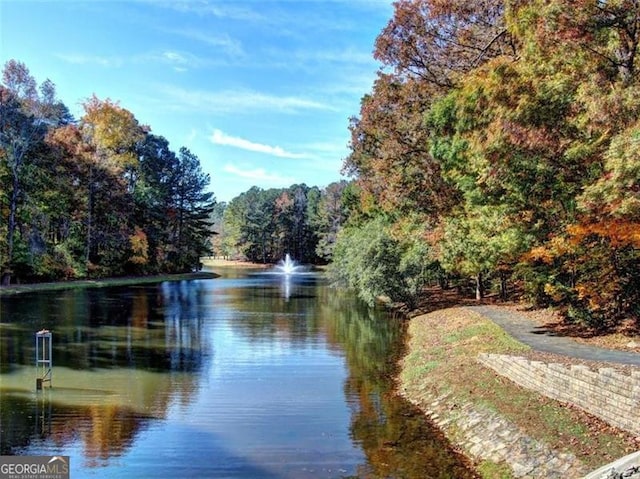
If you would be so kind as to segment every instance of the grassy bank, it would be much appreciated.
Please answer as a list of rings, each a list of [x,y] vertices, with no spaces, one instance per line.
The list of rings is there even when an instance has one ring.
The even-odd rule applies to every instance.
[[[410,322],[407,353],[401,364],[400,391],[413,403],[426,405],[447,393],[453,409],[457,402],[470,403],[497,413],[514,424],[527,435],[546,444],[553,450],[574,454],[587,468],[594,469],[635,450],[637,444],[631,436],[596,419],[577,409],[566,406],[520,387],[499,376],[475,361],[480,352],[503,354],[527,355],[529,348],[510,337],[498,326],[474,312],[463,308],[448,308],[414,318]],[[483,463],[479,469],[486,478],[511,478],[504,468]]]
[[[172,274],[137,277],[106,278],[91,280],[81,280],[38,283],[19,285],[13,285],[0,288],[0,296],[18,294],[28,292],[58,290],[78,288],[95,288],[102,287],[159,283],[167,281],[196,280],[194,279],[211,279],[220,276],[210,272],[198,272],[196,273]]]
[[[201,258],[201,262],[205,267],[212,268],[223,268],[227,267],[238,268],[246,268],[250,269],[259,268],[270,268],[274,265],[260,263],[256,263],[245,261],[233,260],[229,260],[217,258],[208,258],[204,257],[206,258]]]

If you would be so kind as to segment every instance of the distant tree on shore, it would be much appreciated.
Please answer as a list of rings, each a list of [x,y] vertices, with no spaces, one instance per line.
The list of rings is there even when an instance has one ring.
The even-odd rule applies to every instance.
[[[115,102],[92,97],[84,103],[85,115],[75,122],[65,105],[55,99],[55,85],[48,80],[38,86],[25,64],[11,59],[4,67],[0,89],[0,224],[0,272],[3,283],[166,272],[187,271],[198,267],[199,257],[210,252],[210,224],[208,219],[215,202],[213,193],[207,191],[210,180],[202,171],[198,158],[183,147],[176,156],[165,139],[151,134],[149,127],[140,124],[132,113]]]

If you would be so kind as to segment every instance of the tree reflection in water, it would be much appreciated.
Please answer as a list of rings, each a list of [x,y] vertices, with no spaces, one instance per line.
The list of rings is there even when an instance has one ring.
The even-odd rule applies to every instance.
[[[197,387],[195,373],[201,370],[210,355],[209,341],[203,333],[202,293],[197,284],[165,283],[161,288],[151,287],[80,289],[2,298],[2,315],[5,322],[0,327],[0,373],[4,375],[0,384],[0,454],[16,454],[28,447],[60,446],[79,439],[84,445],[86,466],[101,465],[109,458],[121,455],[130,447],[138,433],[154,420],[164,418],[172,402],[187,404]],[[34,332],[43,327],[54,331],[54,389],[46,389],[34,397],[30,388],[33,384]]]
[[[319,303],[330,309],[333,314],[328,315],[328,339],[345,352],[350,374],[345,385],[345,392],[352,411],[351,431],[354,439],[360,442],[368,460],[357,473],[359,478],[450,478],[463,479],[477,477],[464,457],[455,451],[440,431],[415,407],[395,392],[395,377],[398,370],[398,362],[404,349],[405,324],[401,318],[391,318],[365,306],[354,307],[351,299],[337,291],[324,291],[324,298]]]
[[[439,433],[420,413],[393,392],[396,364],[403,347],[404,322],[359,304],[350,294],[328,288],[320,276],[302,275],[288,278],[288,285],[262,275],[205,282],[175,282],[154,286],[74,290],[3,298],[0,338],[0,454],[36,454],[64,448],[82,448],[83,469],[100,466],[117,475],[136,477],[165,450],[175,455],[165,461],[166,471],[186,464],[208,476],[214,469],[224,476],[253,477],[342,477],[354,473],[363,478],[470,478],[475,476]],[[33,394],[33,333],[43,327],[54,331],[54,389]],[[322,465],[344,463],[346,473],[328,473]],[[113,457],[133,462],[121,467]]]

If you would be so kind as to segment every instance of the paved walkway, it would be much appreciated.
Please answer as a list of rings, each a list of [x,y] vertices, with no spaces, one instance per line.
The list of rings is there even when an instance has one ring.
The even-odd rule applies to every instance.
[[[586,360],[619,363],[640,366],[640,353],[612,350],[581,344],[567,337],[557,336],[522,315],[495,306],[469,306],[468,308],[475,311],[493,321],[516,339],[538,351],[557,354]]]

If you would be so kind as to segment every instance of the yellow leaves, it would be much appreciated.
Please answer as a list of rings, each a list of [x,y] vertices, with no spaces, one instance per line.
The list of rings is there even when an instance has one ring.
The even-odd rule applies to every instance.
[[[122,169],[135,166],[137,158],[134,152],[136,144],[142,140],[148,128],[141,126],[131,112],[119,106],[117,102],[109,100],[99,100],[95,95],[84,104],[85,114],[82,119],[82,130],[88,141],[96,150],[100,156],[108,161],[112,166]]]
[[[556,285],[551,284],[547,282],[544,286],[544,290],[545,294],[549,296],[554,302],[558,303],[564,299],[566,295],[564,290]]]
[[[134,234],[129,237],[130,248],[132,253],[132,255],[129,260],[132,263],[136,265],[144,265],[148,263],[148,241],[146,233],[138,227],[136,225]]]
[[[556,259],[566,255],[574,251],[574,245],[567,241],[567,238],[560,236],[554,236],[545,245],[533,247],[533,248],[523,255],[523,260],[527,262],[541,262],[547,265],[551,265]]]
[[[367,189],[363,187],[361,191],[360,202],[361,200],[361,207],[363,211],[368,212],[375,211],[379,208],[379,204],[375,196],[372,192]]]
[[[526,261],[533,262],[539,261],[545,264],[552,264],[555,257],[554,253],[551,250],[544,246],[538,246],[533,248],[523,256]]]
[[[551,248],[555,255],[559,256],[564,255],[572,251],[572,245],[564,238],[560,236],[557,236],[552,238],[549,242]]]
[[[618,276],[611,267],[604,267],[593,277],[586,277],[582,279],[575,285],[575,289],[578,299],[586,303],[591,313],[600,313],[607,310],[612,310],[616,308],[617,299],[620,295],[622,285]]]

